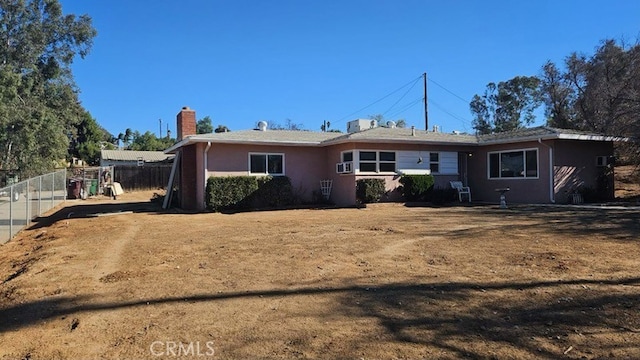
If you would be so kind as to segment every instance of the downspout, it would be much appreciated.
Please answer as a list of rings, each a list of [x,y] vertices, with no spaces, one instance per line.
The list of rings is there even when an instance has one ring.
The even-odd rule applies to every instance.
[[[542,142],[541,138],[539,138],[538,141],[540,144],[546,146],[549,150],[549,173],[550,171],[549,179],[549,184],[550,188],[549,192],[550,200],[551,203],[555,203],[554,185],[554,173],[553,152],[553,147],[550,146]]]
[[[206,188],[207,180],[208,158],[208,152],[211,146],[211,142],[207,142],[207,145],[203,153],[203,184],[204,190],[203,192],[205,196],[204,196],[202,200],[203,202],[203,209],[206,209]]]

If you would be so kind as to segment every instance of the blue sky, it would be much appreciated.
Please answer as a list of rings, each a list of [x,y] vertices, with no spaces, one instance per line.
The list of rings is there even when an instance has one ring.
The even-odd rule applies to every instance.
[[[165,136],[167,123],[175,136],[175,116],[183,105],[196,110],[197,118],[211,116],[214,126],[224,124],[232,130],[253,129],[259,120],[284,124],[287,119],[316,132],[324,120],[331,121],[331,127],[345,131],[347,121],[383,113],[387,119],[405,119],[408,124],[424,129],[422,72],[428,73],[429,126],[439,125],[442,131],[473,131],[468,103],[474,94],[483,92],[487,83],[503,81],[519,75],[537,75],[547,59],[559,63],[573,51],[591,54],[603,39],[612,38],[635,43],[640,37],[640,1],[536,1],[292,0],[257,0],[107,1],[61,0],[64,13],[89,14],[98,33],[91,52],[86,59],[76,59],[73,69],[83,106],[114,136],[126,129],[159,133],[159,118]]]

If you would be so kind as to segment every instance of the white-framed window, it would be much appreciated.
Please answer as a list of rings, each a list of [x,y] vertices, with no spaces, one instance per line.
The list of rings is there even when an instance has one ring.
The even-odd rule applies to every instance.
[[[284,159],[284,154],[280,153],[249,153],[249,173],[253,175],[272,175],[276,176],[285,174]]]
[[[341,162],[336,163],[336,172],[339,174],[346,174],[353,173],[353,151],[344,151],[343,153],[342,151],[340,156]]]
[[[437,152],[430,152],[429,155],[429,167],[431,171],[432,174],[436,174],[440,172],[440,154]]]
[[[353,151],[345,151],[341,153],[341,161],[344,162],[352,162],[353,160]]]
[[[488,177],[491,179],[511,179],[538,178],[538,149],[524,149],[522,150],[513,150],[494,152],[488,153]]]
[[[396,172],[396,152],[392,151],[374,151],[362,150],[358,152],[359,172],[394,173]]]

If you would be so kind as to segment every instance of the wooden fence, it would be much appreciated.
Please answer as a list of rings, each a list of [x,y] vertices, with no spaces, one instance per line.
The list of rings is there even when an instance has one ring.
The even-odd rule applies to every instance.
[[[171,170],[171,164],[153,165],[146,164],[143,166],[124,166],[116,165],[114,169],[114,181],[119,182],[125,191],[144,190],[149,190],[162,188],[166,188],[169,178]]]

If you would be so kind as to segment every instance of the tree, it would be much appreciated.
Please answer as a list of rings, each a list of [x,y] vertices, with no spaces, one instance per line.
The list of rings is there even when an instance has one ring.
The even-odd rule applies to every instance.
[[[570,54],[564,61],[564,73],[553,64],[549,63],[543,68],[543,73],[550,79],[543,83],[543,90],[548,103],[553,107],[549,110],[548,123],[553,126],[560,126],[592,132],[640,139],[640,122],[637,117],[640,112],[640,44],[629,46],[610,39],[601,43],[592,56],[575,53]],[[628,162],[640,164],[640,154],[638,142],[632,142],[617,146],[617,153]],[[559,83],[561,91],[557,91],[558,87],[551,86]]]
[[[0,76],[0,168],[17,170],[23,177],[42,173],[60,165],[67,155],[70,133],[81,122],[84,111],[79,103],[70,67],[76,54],[83,58],[88,54],[96,33],[88,16],[63,15],[58,0],[26,0],[18,1],[2,0],[0,4]]]
[[[542,71],[540,87],[542,97],[545,107],[545,114],[548,126],[566,129],[570,129],[575,127],[575,113],[573,107],[575,103],[575,93],[574,89],[569,82],[567,76],[561,72],[554,63],[549,61],[543,66]]]
[[[534,112],[541,104],[541,94],[539,88],[540,80],[534,76],[517,76],[509,80],[498,83],[489,83],[483,96],[475,95],[470,104],[470,109],[474,117],[473,125],[477,132],[481,134],[509,131],[524,127],[531,124],[535,120]]]
[[[132,132],[132,140],[129,146],[129,150],[143,151],[161,151],[167,149],[175,143],[175,139],[170,139],[165,137],[161,138],[157,138],[155,134],[147,130],[143,135],[138,131]]]
[[[123,141],[125,145],[125,147],[128,147],[134,135],[134,133],[131,128],[127,128],[122,138]]]
[[[374,120],[377,122],[378,126],[385,127],[387,126],[387,122],[389,121],[393,121],[394,122],[396,127],[401,128],[405,128],[406,126],[406,120],[404,119],[388,120],[384,118],[383,114],[375,114],[373,115],[368,115],[369,119]]]
[[[213,133],[213,127],[211,118],[209,116],[205,116],[205,117],[197,121],[196,128],[196,133],[199,134],[206,134]]]
[[[217,128],[213,131],[216,133],[219,133],[230,132],[230,130],[227,126],[219,124]]]
[[[70,133],[70,144],[69,153],[71,156],[79,158],[90,165],[98,165],[100,160],[100,151],[104,149],[112,149],[116,147],[113,144],[114,138],[110,133],[100,126],[92,116],[87,112],[85,112],[79,124]]]
[[[268,124],[268,128],[272,130],[283,130],[302,131],[304,130],[304,126],[302,124],[298,123],[294,123],[291,119],[287,118],[286,120],[285,118],[285,124],[283,125],[277,122],[269,122]]]
[[[487,134],[491,133],[493,129],[492,124],[492,112],[490,108],[491,105],[488,100],[488,96],[485,91],[485,95],[481,97],[481,95],[475,94],[471,101],[470,106],[471,111],[474,116],[473,123],[474,128],[478,134]]]

